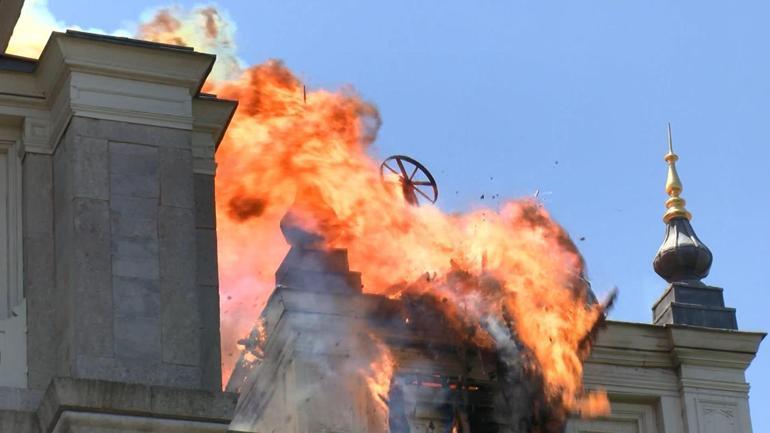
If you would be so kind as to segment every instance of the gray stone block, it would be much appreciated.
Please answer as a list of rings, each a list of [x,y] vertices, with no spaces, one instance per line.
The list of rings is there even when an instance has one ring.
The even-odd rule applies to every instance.
[[[196,276],[196,280],[198,284],[213,286],[218,285],[218,269],[217,246],[216,230],[210,229],[198,228],[196,231],[196,257],[197,265],[195,268]]]
[[[152,261],[157,261],[158,253],[158,240],[151,238],[125,237],[119,236],[114,236],[111,241],[111,249],[113,260],[129,260]]]
[[[159,319],[161,314],[160,299],[160,290],[158,280],[145,278],[132,278],[113,276],[113,283],[114,311],[116,316]]]
[[[192,389],[200,387],[200,379],[201,373],[199,367],[195,366],[176,365],[165,363],[156,363],[138,362],[132,359],[122,359],[102,357],[78,356],[75,361],[75,377],[89,379],[106,380],[134,384],[158,385],[179,387]]]
[[[110,142],[110,183],[111,193],[136,197],[158,198],[160,193],[159,178],[158,149],[150,146],[119,142]]]
[[[196,212],[195,216],[196,222],[196,226],[200,228],[210,228],[212,229],[216,227],[215,200],[214,187],[214,176],[196,173],[194,176],[194,185],[195,207]]]
[[[111,214],[111,229],[113,236],[128,238],[157,239],[158,231],[158,200],[155,198],[145,198],[126,196],[113,194],[110,204]]]
[[[699,283],[695,284],[689,283],[672,283],[653,307],[653,322],[657,325],[678,324],[726,329],[737,329],[736,309],[724,307],[723,289]]]
[[[42,250],[30,262],[30,268],[41,271],[27,280],[39,287],[39,298],[32,303],[39,311],[53,316],[45,329],[41,326],[35,339],[46,349],[31,351],[29,356],[49,360],[49,365],[36,366],[35,382],[39,387],[57,375],[198,388],[202,386],[201,364],[206,364],[206,389],[218,389],[220,378],[216,281],[215,235],[213,231],[213,200],[208,200],[208,232],[198,240],[195,181],[190,144],[190,132],[88,119],[74,118],[50,160],[30,159],[40,172],[48,169],[48,196],[49,218],[34,222],[41,230],[25,232],[31,251]],[[208,250],[205,282],[212,283],[203,291],[196,282],[199,243]],[[46,206],[45,194],[26,197],[29,206]],[[205,178],[209,193],[213,197],[213,178]],[[46,180],[43,174],[29,181]]]
[[[195,366],[200,365],[201,324],[198,308],[198,299],[197,286],[189,281],[183,281],[161,278],[162,340],[163,361],[167,363]]]
[[[654,323],[657,325],[673,324],[706,327],[710,328],[738,330],[736,312],[735,308],[720,307],[712,307],[699,305],[671,302],[667,307],[656,319]]]
[[[222,389],[221,374],[221,359],[219,298],[218,287],[214,286],[198,285],[198,291],[199,313],[201,320],[201,333],[200,337],[201,341],[201,359],[200,364],[203,376],[202,379],[203,388],[218,391]]]
[[[27,154],[23,161],[22,179],[23,185],[22,191],[23,195],[22,201],[23,211],[23,232],[25,236],[36,234],[53,234],[53,172],[52,159],[50,155]]]
[[[71,146],[73,179],[73,196],[108,200],[109,196],[109,160],[107,140],[77,136]]]
[[[38,406],[43,394],[43,390],[37,390],[7,387],[0,387],[0,410],[25,411],[34,411]],[[0,430],[1,432],[5,430]]]
[[[159,231],[161,270],[161,275],[165,278],[169,278],[194,283],[196,260],[196,234],[193,209],[188,209],[162,206],[159,210]]]
[[[93,119],[76,116],[71,120],[70,128],[79,135],[129,143],[149,145],[157,147],[172,147],[186,149],[191,149],[191,132],[186,130],[135,124],[107,120]]]
[[[17,411],[0,410],[0,432],[15,433],[39,433],[40,430],[37,418],[33,412]]]
[[[200,361],[200,321],[198,307],[197,291],[195,283],[196,248],[194,217],[194,210],[164,206],[159,211],[160,277],[162,316],[163,356],[164,362],[187,365],[197,365]]]
[[[115,354],[124,361],[129,362],[136,362],[137,365],[152,362],[159,363],[161,356],[161,335],[160,316],[152,317],[147,317],[128,315],[116,315],[114,319],[115,347]]]
[[[50,296],[49,292],[55,283],[54,272],[53,234],[37,234],[23,237],[24,249],[23,248],[24,272],[24,285],[27,298],[35,294],[35,288],[43,288],[47,289],[40,296]]]
[[[172,419],[199,420],[209,422],[216,422],[227,425],[232,418],[237,400],[237,395],[229,393],[187,390],[183,389],[111,382],[107,381],[57,378],[51,384],[46,393],[38,413],[40,424],[48,431],[57,423],[62,413],[68,410],[109,414],[125,414],[157,419],[167,418]]]
[[[191,150],[187,149],[167,148],[163,147],[158,149],[159,153],[160,163],[161,205],[181,207],[190,209],[194,208],[192,157]]]
[[[214,392],[192,392],[164,387],[153,387],[151,391],[152,395],[150,410],[156,413],[163,413],[172,414],[183,417],[189,417],[189,414],[195,414],[196,417],[214,420],[225,420],[229,423],[232,416],[237,398],[235,394],[222,392],[218,390]]]
[[[159,279],[159,267],[157,257],[145,257],[143,258],[116,258],[112,261],[113,271],[113,275],[121,277],[129,277],[140,278]]]
[[[22,185],[23,280],[24,289],[29,317],[55,317],[56,309],[55,273],[53,211],[53,168],[51,155],[27,154],[23,160]],[[35,389],[44,389],[55,373],[57,360],[56,355],[57,340],[54,329],[50,321],[38,320],[29,320],[27,332],[28,387]]]
[[[100,200],[77,198],[73,200],[73,237],[67,246],[71,248],[72,262],[70,278],[73,313],[71,317],[76,344],[76,350],[80,353],[98,356],[111,356],[113,352],[112,325],[112,282],[110,252],[109,207],[108,202]]]

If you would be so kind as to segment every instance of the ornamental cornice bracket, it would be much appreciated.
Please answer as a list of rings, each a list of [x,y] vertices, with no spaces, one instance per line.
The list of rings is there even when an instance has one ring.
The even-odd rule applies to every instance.
[[[53,149],[50,138],[51,132],[50,118],[28,116],[24,118],[20,150],[21,154],[28,153],[53,154]]]

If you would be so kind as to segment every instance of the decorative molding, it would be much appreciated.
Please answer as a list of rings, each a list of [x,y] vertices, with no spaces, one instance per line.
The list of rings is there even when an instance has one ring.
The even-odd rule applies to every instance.
[[[0,321],[13,317],[15,307],[23,303],[22,243],[21,196],[22,181],[21,176],[21,161],[18,154],[19,140],[14,141],[0,140],[0,202],[6,205],[0,207]]]
[[[740,417],[739,410],[736,404],[732,402],[713,400],[706,400],[697,398],[696,401],[696,408],[698,424],[698,432],[709,433],[741,433],[745,430],[741,428],[743,423]]]
[[[672,347],[683,348],[702,349],[706,350],[728,352],[743,353],[753,355],[757,353],[759,345],[766,335],[764,332],[751,332],[704,328],[691,326],[675,325],[669,325],[665,327],[668,332]]]
[[[659,419],[659,415],[656,409],[657,401],[646,403],[631,403],[611,401],[611,414],[607,416],[589,420],[587,419],[572,419],[568,423],[564,433],[681,433],[679,432],[662,432],[659,428],[660,424]]]
[[[23,254],[21,202],[22,190],[20,148],[20,119],[5,118],[0,127],[0,204],[0,269],[0,387],[27,388],[27,324],[26,303],[23,290]]]
[[[593,364],[589,362],[584,365],[584,383],[588,389],[604,389],[612,393],[628,393],[638,396],[659,396],[666,395],[679,396],[679,386],[676,373],[672,369],[658,368],[637,368],[625,366],[612,366],[604,364]]]
[[[133,40],[80,33],[60,33],[54,32],[49,40],[33,73],[0,71],[0,116],[9,115],[23,119],[23,152],[52,154],[73,116],[77,116],[196,131],[193,138],[194,167],[197,173],[213,174],[215,170],[214,154],[238,102],[221,100],[209,95],[199,95],[199,90],[213,64],[214,56],[176,47]]]
[[[50,146],[50,131],[51,133],[50,120],[46,117],[30,117],[24,119],[22,144],[23,144],[22,152],[51,154],[53,149]]]
[[[63,433],[87,431],[110,431],[130,433],[154,432],[165,433],[226,433],[228,429],[228,424],[168,418],[158,418],[94,412],[87,412],[66,410],[61,413],[51,433]]]
[[[76,116],[100,118],[181,129],[192,129],[192,99],[187,88],[149,82],[72,71],[68,81],[70,105]]]
[[[102,428],[86,429],[87,431],[146,432],[195,432],[194,426],[217,425],[220,429],[215,431],[224,433],[232,418],[238,395],[228,393],[161,386],[153,386],[101,380],[67,378],[59,377],[51,380],[36,413],[43,432],[55,431],[56,426],[63,427],[63,414],[70,413],[73,417],[76,412],[87,416],[81,419],[85,425],[91,422],[101,423]],[[104,414],[112,420],[121,420],[124,416],[139,421],[164,423],[174,420],[187,422],[190,429],[173,430],[164,430],[162,424],[158,424],[152,428],[136,429],[111,429],[103,427],[116,425],[106,419],[94,418]],[[130,422],[127,426],[136,426]],[[58,431],[69,432],[67,429]]]
[[[194,169],[195,173],[214,175],[216,170],[215,152],[237,107],[237,101],[222,100],[206,96],[194,98],[192,102],[193,122],[192,151],[194,162]]]
[[[47,96],[57,93],[63,82],[73,71],[140,82],[164,84],[169,86],[187,89],[188,96],[192,97],[196,95],[214,63],[215,56],[161,44],[153,44],[135,40],[75,32],[60,33],[54,31],[41,55],[38,68],[39,83]]]

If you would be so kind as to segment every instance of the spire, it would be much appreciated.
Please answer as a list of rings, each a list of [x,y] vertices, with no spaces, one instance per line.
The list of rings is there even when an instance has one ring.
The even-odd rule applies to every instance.
[[[668,164],[668,172],[665,190],[669,197],[666,203],[667,210],[664,215],[663,219],[667,224],[672,218],[681,217],[691,220],[691,216],[690,212],[686,210],[685,206],[686,202],[680,195],[683,189],[682,183],[678,175],[676,168],[676,162],[680,158],[673,151],[671,128],[670,122],[668,124],[668,142],[669,150],[664,159]]]
[[[671,135],[670,123],[668,129],[668,152],[664,158],[668,165],[668,172],[665,191],[670,196],[666,202],[666,211],[663,218],[666,225],[665,238],[653,261],[654,271],[670,284],[663,295],[653,307],[653,322],[659,325],[676,324],[702,326],[714,328],[737,329],[737,323],[734,309],[725,307],[721,288],[708,286],[701,281],[709,274],[713,258],[710,250],[697,236],[690,223],[691,215],[685,208],[685,200],[680,197],[683,188],[675,166],[678,157],[673,151]]]
[[[668,164],[668,174],[665,188],[669,198],[666,202],[667,210],[664,215],[663,219],[667,226],[665,239],[658,252],[653,263],[655,271],[663,278],[672,283],[686,281],[699,283],[701,279],[708,275],[712,261],[712,255],[708,248],[698,238],[689,222],[691,215],[685,208],[685,200],[681,198],[682,184],[676,169],[676,162],[679,158],[673,151],[670,123],[668,129],[668,140],[669,150],[664,159]]]

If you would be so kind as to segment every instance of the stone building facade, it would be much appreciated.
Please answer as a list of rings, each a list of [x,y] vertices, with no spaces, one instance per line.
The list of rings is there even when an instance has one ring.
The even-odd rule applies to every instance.
[[[218,293],[214,207],[214,152],[237,104],[199,93],[216,57],[183,48],[74,32],[53,34],[38,61],[0,55],[0,325],[0,432],[166,431],[226,432],[237,397],[221,391]],[[10,3],[2,0],[3,22]]]
[[[0,432],[29,433],[73,432],[376,432],[371,420],[378,404],[361,397],[365,384],[323,381],[329,377],[347,377],[345,357],[371,342],[352,339],[350,344],[319,351],[311,341],[333,340],[337,333],[374,326],[405,367],[397,375],[407,387],[429,376],[440,386],[402,394],[401,398],[402,427],[441,429],[456,418],[456,394],[445,391],[459,385],[488,391],[463,402],[465,421],[479,431],[523,431],[519,421],[483,412],[500,405],[500,390],[482,356],[470,361],[446,349],[447,336],[423,335],[421,341],[386,319],[411,307],[361,292],[342,252],[331,258],[306,259],[315,252],[293,250],[278,275],[278,286],[263,316],[270,331],[261,368],[236,372],[228,388],[238,393],[221,391],[218,294],[213,177],[215,172],[214,153],[237,104],[199,92],[216,58],[190,49],[76,32],[54,33],[38,61],[0,54],[0,244]],[[720,289],[704,285],[697,276],[667,272],[670,257],[703,263],[705,255],[676,199],[667,225],[668,237],[655,262],[670,285],[654,310],[654,324],[607,322],[584,369],[587,387],[608,390],[613,414],[594,420],[571,420],[566,432],[746,433],[751,431],[745,372],[765,334],[738,331],[734,311],[724,307]],[[0,0],[0,53],[5,47],[21,1]],[[414,346],[430,344],[445,362],[440,372],[422,370]],[[524,385],[516,401],[525,406],[531,397]],[[333,314],[339,330],[324,328]],[[339,399],[328,399],[332,387]]]

